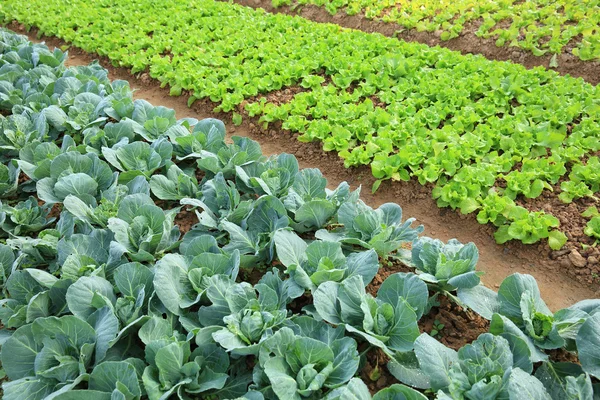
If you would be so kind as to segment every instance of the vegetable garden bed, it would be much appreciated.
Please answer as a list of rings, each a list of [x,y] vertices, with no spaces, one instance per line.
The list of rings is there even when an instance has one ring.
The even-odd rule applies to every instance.
[[[600,300],[586,300],[552,314],[541,298],[535,279],[522,273],[508,276],[497,293],[480,285],[477,248],[471,243],[443,242],[421,235],[422,228],[403,218],[400,206],[389,202],[374,211],[345,183],[330,191],[319,169],[301,169],[291,154],[263,157],[259,144],[241,136],[226,144],[224,123],[214,119],[176,119],[173,110],[133,98],[128,82],[107,80],[107,72],[97,64],[64,68],[65,53],[29,43],[24,37],[0,31],[1,153],[1,229],[5,237],[0,245],[2,296],[0,303],[0,359],[5,376],[3,399],[156,399],[179,398],[234,399],[391,399],[459,398],[485,393],[486,398],[591,399],[599,374]],[[191,229],[175,226],[175,219],[187,221],[192,212],[198,221]],[[457,341],[465,326],[480,336]]]
[[[500,246],[495,243],[492,227],[478,224],[474,214],[466,215],[438,208],[430,190],[416,181],[396,182],[392,185],[382,185],[377,192],[361,191],[361,198],[374,209],[387,202],[401,203],[405,214],[416,217],[419,224],[423,224],[430,234],[445,241],[455,237],[464,243],[474,241],[480,252],[479,269],[486,274],[481,278],[486,286],[497,288],[507,275],[517,272],[533,275],[537,281],[542,295],[551,310],[555,311],[587,298],[593,298],[599,296],[589,284],[593,277],[587,269],[564,268],[557,262],[549,257],[549,249],[543,244],[532,246],[513,241]],[[319,143],[304,143],[297,140],[295,134],[291,142],[288,132],[271,129],[267,132],[261,129],[257,117],[245,118],[241,126],[237,126],[230,122],[226,126],[226,141],[230,142],[233,135],[244,136],[259,142],[264,154],[268,156],[288,152],[296,157],[303,168],[319,168],[328,181],[330,190],[346,180],[354,190],[360,186],[370,188],[375,180],[367,167],[345,169],[343,162],[336,154],[323,152]],[[161,87],[158,81],[150,78],[147,73],[132,75],[127,68],[115,68],[107,58],[90,54],[55,37],[43,36],[43,40],[52,48],[57,47],[69,51],[69,56],[65,62],[66,66],[83,66],[97,61],[108,70],[111,80],[127,80],[134,93],[134,98],[164,105],[175,110],[179,117],[200,119],[215,118],[225,121],[231,121],[233,113],[213,112],[214,104],[208,100],[198,101],[188,108],[186,97],[169,97],[169,89]],[[11,23],[11,29],[25,34],[35,43],[40,43],[35,28],[28,32],[21,26]],[[195,222],[192,218],[176,220],[183,232]]]
[[[437,45],[458,51],[464,54],[480,54],[491,60],[510,61],[521,64],[529,68],[540,66],[552,69],[564,75],[568,74],[575,77],[580,77],[593,84],[598,84],[600,80],[598,70],[600,63],[597,59],[583,60],[572,52],[577,43],[581,44],[580,37],[573,38],[560,50],[550,51],[546,48],[538,52],[507,42],[498,47],[495,37],[478,34],[478,30],[482,25],[482,19],[475,19],[465,23],[460,31],[451,38],[446,37],[443,29],[406,28],[400,20],[383,19],[374,15],[371,11],[351,11],[339,3],[337,10],[330,9],[321,1],[312,1],[284,2],[265,0],[236,0],[235,3],[255,8],[262,8],[270,12],[298,15],[316,22],[337,24],[348,28],[377,33],[411,42],[417,42],[433,46]],[[392,5],[388,2],[376,2],[379,6],[402,7],[402,5]],[[563,29],[573,29],[573,22],[567,21]],[[589,13],[593,8],[592,4],[582,5],[580,7],[586,8]],[[547,3],[548,8],[559,6],[560,2]],[[586,29],[584,25],[591,23],[589,19],[576,29]],[[520,5],[530,6],[536,2],[519,2]],[[587,43],[589,48],[595,47],[593,39]],[[452,7],[450,3],[437,6],[441,8]],[[510,19],[505,19],[497,25],[505,25]],[[501,7],[507,3],[493,2]],[[535,12],[528,16],[535,18]],[[415,9],[411,9],[414,14],[418,14]],[[361,2],[364,6],[369,2]],[[419,2],[411,2],[412,5]]]
[[[440,206],[476,214],[479,221],[497,226],[496,239],[501,243],[514,239],[525,243],[548,242],[559,265],[585,281],[593,281],[600,270],[600,251],[595,246],[598,219],[593,212],[599,182],[595,166],[597,161],[599,109],[597,87],[541,69],[527,70],[518,65],[488,61],[480,57],[462,56],[446,50],[417,45],[286,16],[271,15],[230,4],[200,1],[190,15],[185,2],[169,4],[169,12],[158,13],[157,8],[131,3],[102,8],[95,5],[54,2],[41,3],[32,14],[19,2],[7,2],[1,11],[6,19],[40,27],[40,33],[55,34],[87,50],[107,56],[116,65],[131,67],[134,73],[148,69],[151,76],[170,86],[172,94],[189,95],[190,103],[202,99],[218,103],[217,110],[232,111],[236,124],[247,116],[257,117],[264,127],[273,126],[300,133],[303,141],[323,141],[325,149],[338,152],[347,166],[369,165],[377,181],[413,179],[431,188]],[[542,208],[536,198],[545,199],[545,203],[560,204],[556,209]],[[204,24],[188,27],[195,18]],[[46,15],[61,15],[50,21]],[[106,40],[95,40],[100,32]]]
[[[403,29],[414,29],[420,32],[435,33],[443,41],[459,37],[465,29],[472,29],[475,37],[492,38],[497,46],[510,46],[526,49],[538,57],[547,53],[559,54],[566,50],[582,60],[600,60],[600,34],[598,30],[600,21],[596,12],[598,5],[593,1],[576,2],[571,0],[564,0],[549,2],[535,0],[526,2],[510,1],[503,2],[485,1],[472,2],[459,0],[451,3],[422,0],[408,2],[398,1],[348,0],[344,1],[314,0],[272,0],[272,7],[290,6],[294,8],[300,8],[305,5],[316,5],[324,8],[333,15],[343,11],[349,15],[360,14],[369,19],[399,24]]]

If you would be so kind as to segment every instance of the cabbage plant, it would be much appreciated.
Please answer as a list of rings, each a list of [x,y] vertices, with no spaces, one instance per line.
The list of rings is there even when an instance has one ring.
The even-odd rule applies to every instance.
[[[108,230],[94,229],[85,234],[81,233],[74,233],[68,237],[64,237],[59,240],[57,244],[57,265],[60,269],[61,275],[64,278],[75,280],[82,276],[95,275],[93,276],[111,277],[115,268],[123,262],[122,256],[123,252],[116,248],[110,246],[115,237],[112,232]]]
[[[148,142],[152,142],[162,137],[169,136],[169,129],[177,129],[178,123],[175,117],[175,110],[160,106],[154,106],[147,101],[142,99],[138,99],[133,102],[133,108],[130,119],[135,132]]]
[[[299,233],[317,230],[325,227],[334,216],[341,205],[347,201],[351,202],[357,200],[360,190],[350,192],[350,187],[346,182],[342,182],[334,191],[326,188],[327,181],[323,176],[320,170],[316,169],[303,169],[297,173],[292,185],[283,199],[284,204],[290,215],[291,221],[290,225]]]
[[[260,146],[257,142],[245,137],[240,137],[232,137],[233,143],[219,149],[214,153],[206,151],[200,152],[197,161],[198,168],[204,172],[208,178],[214,177],[217,173],[222,173],[228,180],[236,176],[236,167],[244,165],[253,161],[263,161],[264,159]]]
[[[4,214],[4,222],[0,221],[0,228],[11,235],[17,236],[29,233],[30,234],[37,232],[45,228],[54,222],[57,219],[49,216],[52,204],[39,205],[37,200],[31,195],[27,200],[20,202],[13,207],[0,203],[0,213]]]
[[[9,276],[11,275],[15,259],[15,255],[13,250],[8,246],[4,244],[0,244],[0,283],[3,288],[2,290],[5,295],[6,287],[6,282]]]
[[[7,165],[0,163],[0,198],[6,198],[16,193],[18,186],[18,179],[20,171],[19,167],[15,167],[12,163],[8,163]]]
[[[234,183],[226,180],[223,174],[219,172],[211,179],[206,181],[199,187],[200,195],[196,198],[185,197],[180,200],[181,205],[188,205],[197,208],[196,212],[199,222],[193,229],[208,232],[216,230],[222,221],[231,222],[241,226],[242,220],[249,214],[251,207],[251,201],[243,200],[241,195]],[[157,196],[176,197],[182,189],[189,186],[186,178],[177,178],[178,184],[173,185],[167,184],[158,189],[158,181],[154,178],[153,189],[153,193]],[[178,187],[179,181],[184,185]],[[171,193],[165,193],[166,190]]]
[[[95,328],[98,318],[109,309],[105,308],[98,311],[87,321],[72,315],[66,315],[59,318],[55,317],[38,318],[30,324],[17,329],[3,345],[0,357],[4,369],[11,382],[3,385],[4,399],[42,398],[54,393],[56,395],[74,388],[84,380],[88,380],[87,371],[92,369],[94,365],[100,363],[105,354],[97,350],[107,345],[111,337],[99,332],[108,333],[107,326],[102,326],[100,331]]]
[[[274,239],[278,258],[287,269],[286,271],[294,282],[305,289],[313,291],[321,284],[328,281],[340,282],[350,277],[357,275],[361,276],[365,285],[369,284],[379,270],[379,264],[377,253],[372,250],[344,255],[341,244],[336,242],[314,241],[308,244],[293,232],[286,230],[281,230],[275,233]]]
[[[102,154],[107,161],[115,168],[121,172],[119,179],[121,183],[126,183],[135,177],[142,175],[148,178],[158,169],[166,165],[171,160],[172,154],[172,145],[166,138],[159,138],[151,144],[145,142],[137,141],[125,144],[118,143],[111,148],[105,147],[102,148]]]
[[[108,190],[102,192],[101,197],[97,202],[95,198],[85,201],[74,195],[69,195],[64,199],[63,204],[64,209],[76,218],[73,222],[85,225],[88,230],[95,228],[106,228],[110,218],[115,217],[122,201],[129,195],[137,194],[150,195],[150,186],[144,176],[137,176],[131,180],[125,185],[114,185]]]
[[[58,155],[52,160],[47,170],[37,177],[44,177],[37,181],[37,190],[39,198],[48,203],[61,203],[69,195],[73,195],[85,201],[90,201],[100,198],[102,192],[110,188],[117,180],[118,173],[113,173],[108,165],[91,152],[83,155],[77,152],[67,152]]]
[[[415,342],[415,352],[421,369],[429,378],[431,389],[438,393],[437,398],[445,400],[456,399],[521,399],[526,397],[543,400],[552,400],[541,382],[530,374],[533,366],[527,355],[527,346],[522,342],[515,342],[513,348],[504,337],[488,334],[482,334],[473,343],[465,345],[457,352],[446,347],[424,332]]]
[[[191,351],[189,342],[183,341],[171,341],[160,339],[148,343],[146,349],[147,358],[150,365],[145,368],[142,376],[142,380],[148,396],[150,400],[168,399],[172,396],[181,399],[197,396],[212,389],[222,389],[229,377],[228,372],[230,361],[226,353],[215,345],[205,344]]]
[[[184,198],[190,198],[195,199],[201,196],[201,194],[197,179],[190,171],[185,171],[180,168],[174,164],[169,166],[165,175],[157,174],[152,175],[150,179],[150,187],[154,195],[161,200],[180,200]]]
[[[404,352],[412,350],[414,341],[419,335],[419,329],[417,323],[426,310],[428,301],[428,292],[426,284],[413,274],[397,273],[388,277],[379,288],[376,298],[366,293],[364,283],[361,276],[357,275],[344,280],[340,283],[331,281],[321,284],[313,294],[314,306],[318,315],[327,322],[337,325],[343,325],[348,332],[355,334],[367,341],[371,345],[382,349],[390,355],[395,351]]]
[[[174,219],[178,209],[166,211],[155,205],[151,198],[144,194],[140,193],[127,196],[120,204],[116,217],[108,218],[108,228],[114,233],[115,241],[115,247],[130,257],[132,261],[149,262],[154,261],[155,257],[171,249],[177,245],[180,235],[179,227],[173,225]]]
[[[541,297],[537,283],[531,275],[521,274],[516,273],[504,279],[496,293],[481,286],[477,286],[464,292],[461,296],[466,305],[485,317],[491,320],[490,332],[505,337],[512,343],[514,337],[520,338],[527,344],[533,362],[547,361],[548,357],[544,350],[563,348],[572,350],[576,349],[576,340],[580,329],[589,317],[595,314],[600,308],[600,304],[593,302],[589,305],[580,303],[552,313]]]
[[[265,398],[278,398],[299,400],[303,398],[322,398],[325,390],[338,387],[346,383],[353,377],[359,366],[359,357],[355,341],[351,338],[343,336],[343,329],[332,327],[308,317],[300,317],[295,320],[295,326],[283,328],[265,340],[260,350],[258,361],[254,371],[254,384],[250,387],[265,394]]]
[[[220,149],[227,147],[225,140],[226,130],[225,125],[222,121],[212,118],[206,118],[197,122],[192,129],[191,133],[181,125],[179,129],[174,129],[167,132],[169,138],[174,147],[173,154],[180,160],[185,160],[191,158],[202,158],[206,154],[217,154]]]
[[[37,129],[32,119],[28,117],[27,113],[24,112],[19,114],[12,114],[7,117],[0,116],[0,149],[2,153],[0,161],[5,161],[17,155],[21,149],[25,147],[27,144],[37,140],[44,140],[45,133]]]
[[[287,318],[286,306],[294,298],[302,294],[288,280],[282,281],[276,269],[263,276],[257,285],[253,286],[246,282],[236,283],[226,280],[222,280],[207,289],[206,293],[212,304],[206,307],[202,306],[198,312],[199,323],[205,327],[197,333],[196,340],[198,344],[204,343],[211,338],[222,347],[235,355],[257,355],[264,341],[269,339],[277,329],[281,328]]]
[[[241,166],[236,166],[236,183],[242,192],[259,195],[273,195],[280,197],[285,194],[293,183],[299,169],[298,160],[292,155],[284,153],[271,157],[265,161],[258,160],[246,163]]]
[[[47,272],[33,268],[21,270],[13,269],[17,264],[17,260],[13,258],[7,248],[2,247],[2,265],[4,274],[8,273],[4,287],[4,292],[10,295],[0,300],[0,320],[6,328],[17,328],[30,323],[37,319],[54,315],[60,315],[67,310],[64,295],[70,283],[65,280],[60,280]]]
[[[352,378],[347,384],[328,393],[325,399],[328,400],[344,400],[348,399],[357,400],[425,400],[428,398],[421,393],[407,386],[399,384],[393,384],[379,391],[371,397],[369,389],[365,383],[360,378]]]
[[[83,142],[86,146],[86,150],[97,154],[101,154],[103,148],[112,148],[118,145],[124,145],[133,142],[136,136],[136,134],[133,128],[133,124],[131,120],[123,120],[116,122],[109,122],[102,127],[96,127],[85,129],[83,132]]]
[[[411,243],[424,229],[422,225],[415,228],[410,227],[416,219],[410,218],[402,223],[402,208],[394,203],[387,203],[380,206],[376,211],[360,200],[355,202],[348,202],[341,205],[337,213],[337,221],[341,226],[330,231],[322,229],[316,232],[316,237],[322,240],[339,242],[352,248],[355,246],[367,249],[374,249],[380,257],[386,258],[399,250],[404,243]]]
[[[206,291],[220,279],[235,281],[238,275],[240,264],[240,258],[239,251],[235,250],[229,254],[220,249],[215,238],[208,235],[200,235],[189,240],[185,238],[180,247],[180,254],[167,254],[155,264],[155,280],[156,294],[166,308],[175,315],[184,315],[189,308],[199,303]]]
[[[412,262],[419,272],[419,277],[436,291],[455,298],[451,293],[459,290],[472,288],[480,283],[480,276],[484,273],[475,269],[479,256],[478,250],[473,243],[463,244],[455,239],[451,239],[445,244],[440,240],[427,237],[421,237],[412,245]]]

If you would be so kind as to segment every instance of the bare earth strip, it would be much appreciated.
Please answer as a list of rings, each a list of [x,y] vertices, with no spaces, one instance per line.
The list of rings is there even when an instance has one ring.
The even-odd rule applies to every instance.
[[[439,34],[427,32],[419,32],[413,29],[406,30],[398,24],[378,21],[368,19],[362,14],[348,15],[342,10],[332,16],[324,8],[312,5],[304,5],[294,9],[290,6],[273,7],[270,0],[233,0],[238,4],[254,8],[261,8],[272,13],[282,13],[290,15],[298,15],[316,22],[334,23],[347,28],[356,29],[371,33],[376,32],[386,36],[395,37],[410,42],[417,42],[433,46],[437,45],[466,54],[480,54],[491,60],[510,61],[521,64],[528,68],[539,66],[548,68],[552,55],[535,56],[529,51],[514,47],[505,46],[499,47],[495,45],[495,40],[481,38],[475,35],[478,28],[475,24],[467,24],[459,37],[446,41],[440,39]],[[563,75],[568,74],[575,77],[580,77],[590,83],[595,85],[600,82],[600,62],[594,61],[583,61],[569,53],[564,52],[557,56],[558,67],[553,69]]]
[[[404,182],[384,183],[374,196],[369,190],[374,180],[368,168],[358,168],[346,169],[336,154],[323,152],[320,143],[302,143],[296,140],[296,135],[273,129],[263,133],[251,118],[245,118],[241,126],[236,127],[231,124],[231,113],[213,113],[214,104],[209,101],[197,101],[190,110],[187,106],[187,96],[169,97],[169,88],[160,88],[159,82],[154,80],[144,73],[133,76],[126,68],[116,68],[100,56],[100,64],[109,70],[109,78],[127,80],[134,91],[134,97],[147,100],[154,104],[166,106],[174,109],[178,118],[190,117],[199,118],[215,117],[226,121],[228,135],[248,136],[259,142],[265,155],[278,154],[284,152],[294,154],[298,159],[302,168],[320,168],[332,188],[346,180],[353,188],[363,185],[362,199],[374,208],[386,202],[396,202],[402,206],[405,218],[415,217],[418,223],[425,226],[425,234],[445,241],[454,237],[463,242],[474,242],[480,250],[478,269],[484,271],[483,283],[496,289],[505,277],[516,272],[532,274],[538,282],[542,295],[552,310],[557,310],[584,299],[598,297],[600,293],[595,293],[590,287],[577,282],[562,273],[559,265],[548,258],[549,249],[544,245],[535,246],[512,243],[505,245],[497,245],[492,236],[491,227],[480,225],[473,216],[465,216],[451,210],[438,208],[431,196],[431,188],[422,186],[415,182]],[[85,65],[99,58],[74,47],[69,47],[68,66]],[[45,37],[42,40],[50,47],[68,47],[67,43],[57,38]],[[12,25],[8,28],[28,35],[31,41],[41,42],[36,37],[36,30],[26,33],[21,26]]]

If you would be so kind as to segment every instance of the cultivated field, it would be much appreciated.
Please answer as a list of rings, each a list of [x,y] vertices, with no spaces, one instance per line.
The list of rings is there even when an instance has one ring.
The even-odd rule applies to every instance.
[[[110,2],[8,0],[0,4],[0,17],[9,29],[0,31],[0,374],[4,399],[500,399],[596,399],[600,372],[600,300],[594,299],[600,278],[600,93],[588,75],[597,60],[597,4],[479,3],[314,2],[266,4],[268,10],[211,0]],[[339,19],[339,9],[363,24],[395,24],[445,40],[468,36],[463,30],[481,22],[475,35],[496,40],[498,46],[516,45],[536,57],[545,52],[576,55],[586,71],[582,78],[459,52],[317,21]]]

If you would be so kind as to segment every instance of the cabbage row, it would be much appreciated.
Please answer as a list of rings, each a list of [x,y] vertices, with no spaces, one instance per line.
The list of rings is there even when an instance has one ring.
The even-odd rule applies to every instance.
[[[135,73],[148,70],[151,76],[170,86],[172,95],[190,94],[189,103],[207,98],[218,104],[217,110],[234,111],[233,118],[238,124],[243,117],[234,110],[259,119],[265,128],[271,123],[281,122],[284,129],[300,133],[301,141],[321,141],[326,151],[336,151],[348,166],[370,165],[376,180],[373,190],[385,179],[400,180],[418,179],[421,184],[435,184],[433,195],[440,207],[451,207],[465,213],[477,213],[478,222],[497,226],[496,239],[500,244],[515,239],[527,244],[545,240],[553,250],[561,248],[567,239],[558,219],[549,211],[523,207],[520,200],[556,192],[565,203],[582,198],[594,198],[600,189],[599,158],[593,155],[599,150],[600,101],[598,89],[581,81],[540,69],[527,70],[520,66],[416,44],[282,15],[273,15],[232,4],[203,0],[161,2],[150,0],[132,2],[39,0],[27,5],[21,1],[4,1],[0,13],[5,21],[15,20],[40,28],[40,33],[58,36],[84,49],[110,58],[115,66],[129,67]],[[267,95],[291,86],[301,89],[291,100],[282,104],[270,102]],[[591,217],[584,233],[593,238],[600,238],[600,217]]]
[[[364,14],[366,18],[387,22],[397,23],[404,28],[439,33],[441,40],[448,40],[460,36],[466,26],[480,22],[475,33],[478,37],[495,39],[497,46],[513,46],[531,51],[536,57],[547,53],[560,54],[567,45],[573,45],[572,53],[582,60],[600,60],[600,20],[597,12],[598,2],[593,0],[583,1],[565,0],[550,2],[537,0],[520,2],[512,0],[506,1],[479,0],[475,2],[465,0],[450,2],[427,0],[410,1],[336,0],[272,0],[272,6],[279,7],[284,5],[299,6],[309,4],[324,7],[331,15],[343,10],[349,15]]]
[[[345,182],[330,190],[319,169],[299,169],[297,159],[286,154],[265,158],[256,142],[239,136],[226,143],[224,123],[214,119],[176,119],[173,110],[134,99],[126,81],[108,81],[107,72],[97,64],[65,68],[66,53],[33,43],[8,31],[0,31],[0,165],[7,170],[0,191],[0,356],[3,400],[136,399],[428,399],[423,392],[440,399],[591,399],[598,390],[591,378],[600,376],[600,300],[586,300],[554,313],[547,309],[534,279],[530,275],[511,274],[495,293],[480,284],[477,247],[452,240],[446,243],[421,235],[423,228],[403,219],[401,207],[391,202],[373,210]],[[419,329],[419,320],[435,306],[442,295],[490,320],[489,331],[456,352]],[[389,357],[388,370],[399,382],[372,394],[359,376],[366,355],[377,350]],[[403,262],[415,272],[389,274],[373,296],[366,288],[388,262]],[[579,363],[557,363],[550,355],[555,348],[578,355]],[[183,235],[174,220],[192,216],[198,222]]]

